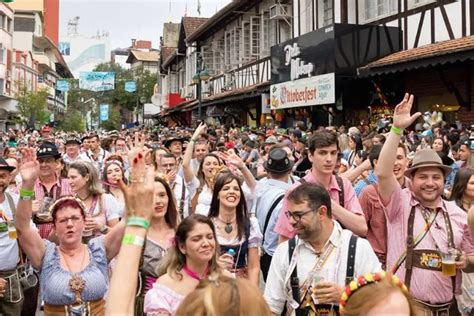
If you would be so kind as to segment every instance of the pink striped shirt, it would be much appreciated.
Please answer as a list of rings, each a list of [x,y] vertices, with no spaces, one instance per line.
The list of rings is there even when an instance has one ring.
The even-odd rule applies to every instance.
[[[408,218],[413,205],[416,207],[413,235],[415,239],[424,228],[425,222],[420,210],[419,202],[415,200],[409,188],[402,189],[397,185],[385,210],[387,218],[387,270],[391,270],[400,256],[406,249],[406,244],[408,225]],[[452,300],[452,283],[451,278],[443,276],[441,272],[416,268],[414,267],[411,279],[410,290],[411,294],[416,298],[425,302],[436,304],[448,302]],[[469,233],[467,223],[467,214],[462,210],[452,201],[440,203],[441,212],[448,212],[452,227],[455,247],[463,251],[468,255],[474,255],[474,248]],[[420,243],[415,249],[436,249],[435,242],[439,247],[442,252],[447,252],[448,247],[447,230],[445,220],[441,213],[439,213],[429,231]],[[403,263],[396,274],[401,280],[405,280],[405,264]],[[456,293],[460,293],[461,279],[461,274],[458,269],[456,280]]]
[[[35,195],[35,200],[39,201],[43,201],[46,195],[50,197],[55,201],[57,199],[62,196],[69,195],[73,195],[73,192],[69,184],[68,180],[63,178],[59,178],[55,184],[54,183],[48,193],[46,187],[41,181],[39,177],[35,183],[34,189]],[[44,224],[38,224],[39,233],[42,238],[47,239],[53,227],[53,223],[46,223]]]
[[[288,219],[286,213],[288,209],[287,195],[302,183],[299,181],[293,184],[287,192],[285,196],[281,212],[280,212],[274,231],[283,236],[290,238],[295,237],[295,232]],[[342,206],[349,211],[363,216],[363,212],[352,185],[350,181],[344,178],[341,178],[343,182],[344,196],[344,202]],[[337,183],[336,177],[332,174],[328,189],[331,199],[339,203],[339,193],[341,189]],[[319,183],[314,176],[312,170],[303,178],[309,183]]]

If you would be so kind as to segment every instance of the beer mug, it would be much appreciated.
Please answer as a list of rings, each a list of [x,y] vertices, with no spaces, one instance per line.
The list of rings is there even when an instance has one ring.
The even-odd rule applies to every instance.
[[[442,252],[441,251],[442,268],[442,272],[444,276],[448,277],[455,276],[457,272],[456,269],[456,258],[457,254],[456,249],[449,248],[447,252],[446,253]]]

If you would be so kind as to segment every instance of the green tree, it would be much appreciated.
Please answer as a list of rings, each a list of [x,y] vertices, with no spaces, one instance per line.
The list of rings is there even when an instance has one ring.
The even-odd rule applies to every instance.
[[[59,128],[65,131],[71,131],[84,132],[86,129],[86,123],[84,117],[84,116],[79,110],[72,108],[68,108],[67,112],[65,113],[64,118],[60,121],[59,122]]]
[[[43,124],[48,122],[49,118],[49,114],[46,110],[48,97],[49,93],[47,89],[44,88],[37,91],[31,91],[26,85],[21,83],[17,83],[18,88],[18,92],[16,97],[18,101],[18,108],[19,112],[23,118],[25,123],[30,127]]]
[[[106,121],[102,121],[101,123],[101,127],[107,130],[116,130],[120,129],[121,121],[121,117],[120,110],[118,106],[109,106],[109,111],[108,120]]]

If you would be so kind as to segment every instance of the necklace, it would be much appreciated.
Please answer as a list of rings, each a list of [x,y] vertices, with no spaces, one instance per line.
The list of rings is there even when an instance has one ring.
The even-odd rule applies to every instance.
[[[207,267],[203,277],[199,276],[196,272],[193,271],[188,268],[187,264],[185,264],[183,268],[183,271],[189,276],[194,279],[198,281],[200,281],[208,275],[208,269]]]
[[[79,194],[76,194],[77,197],[83,202],[85,202],[90,196],[90,194],[88,194],[85,198],[81,198]]]
[[[226,224],[224,228],[224,231],[228,234],[230,234],[233,230],[233,225],[231,225],[235,222],[235,218],[233,219],[229,222],[225,221],[218,217],[217,218],[221,223]]]
[[[62,248],[58,247],[60,252],[64,257],[64,261],[68,270],[72,275],[69,281],[69,287],[71,290],[75,295],[75,304],[80,304],[81,302],[81,294],[84,288],[86,283],[84,279],[77,273],[76,272],[72,272],[68,262],[65,255],[67,255],[60,249]],[[83,245],[82,246],[82,253],[81,270],[83,266],[85,258],[85,249]]]

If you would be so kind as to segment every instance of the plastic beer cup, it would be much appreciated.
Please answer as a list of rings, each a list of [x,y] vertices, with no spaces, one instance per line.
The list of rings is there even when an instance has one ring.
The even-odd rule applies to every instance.
[[[12,219],[11,221],[8,221],[8,235],[10,239],[17,239],[17,233],[15,225],[15,223]]]
[[[448,249],[448,253],[441,253],[442,265],[442,272],[444,276],[448,277],[455,276],[457,272],[456,269],[456,251],[453,249]]]

